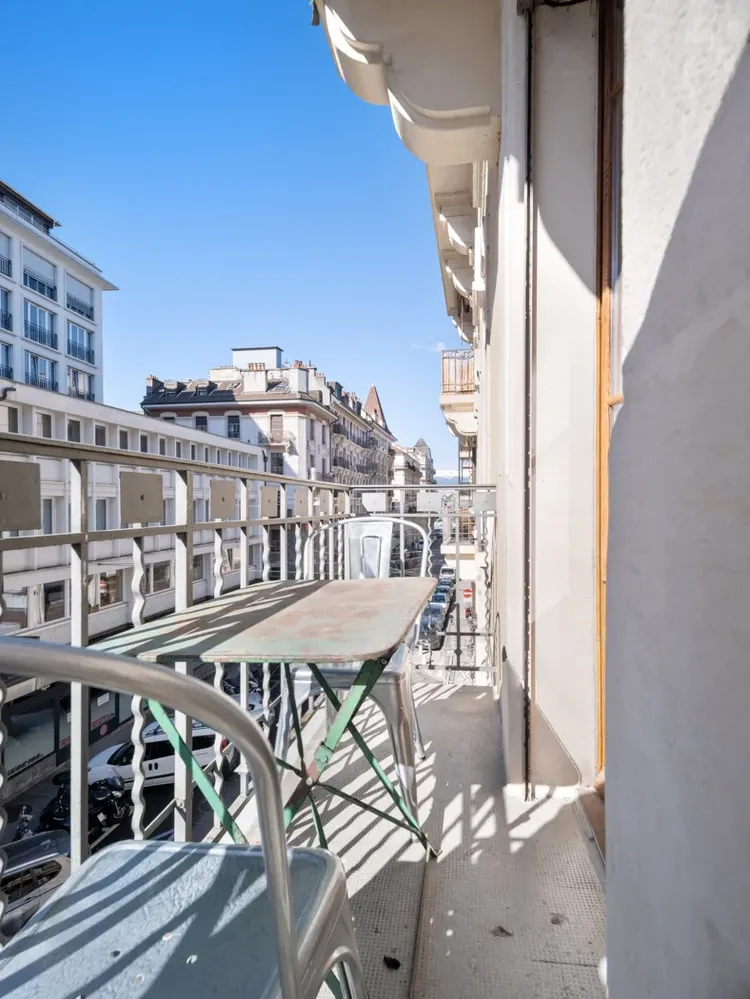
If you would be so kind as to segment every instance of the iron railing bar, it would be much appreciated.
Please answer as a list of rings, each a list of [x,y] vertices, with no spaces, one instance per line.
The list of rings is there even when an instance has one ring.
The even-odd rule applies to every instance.
[[[315,485],[318,480],[307,480],[229,465],[178,458],[144,452],[104,447],[5,432],[0,432],[0,451],[7,454],[18,454],[29,457],[90,460],[103,464],[127,465],[166,471],[183,471],[187,468],[197,473],[222,478],[247,478],[268,484]],[[208,443],[199,445],[227,448],[227,444]],[[227,441],[225,437],[211,434],[215,441]],[[337,487],[344,491],[354,487],[342,484]],[[165,424],[161,432],[167,435],[169,425]]]

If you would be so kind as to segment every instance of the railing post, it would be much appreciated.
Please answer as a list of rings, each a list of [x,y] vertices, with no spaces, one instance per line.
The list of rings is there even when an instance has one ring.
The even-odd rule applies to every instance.
[[[79,683],[70,683],[70,776],[71,865],[74,869],[81,865],[88,855],[88,754],[90,720],[89,688]],[[83,540],[71,545],[70,629],[71,646],[85,647],[88,643],[88,516],[88,462],[76,459],[70,462],[71,532],[83,534]]]
[[[194,538],[193,523],[193,472],[189,470],[175,472],[175,519],[177,524],[184,525],[184,530],[176,532],[175,549],[175,608],[179,613],[193,605],[193,542]]]
[[[249,586],[249,538],[250,530],[248,522],[250,518],[250,492],[248,479],[242,478],[240,482],[240,518],[243,522],[240,528],[240,588]]]
[[[223,736],[221,732],[216,732],[213,745],[214,755],[214,789],[219,797],[221,797],[223,788],[224,779],[223,775],[224,771],[221,747]],[[225,666],[221,663],[217,661],[214,665],[214,678],[213,685],[216,690],[221,693],[223,692],[223,680],[225,672]],[[214,819],[213,832],[219,832],[222,827],[221,820],[214,811]],[[192,780],[190,790],[192,791]]]
[[[280,580],[288,580],[288,556],[287,529],[286,525],[279,525],[280,576]],[[282,518],[287,518],[287,489],[286,484],[280,484],[280,514]]]
[[[455,492],[455,556],[456,560],[455,577],[456,609],[456,667],[461,668],[461,613],[459,593],[460,587],[460,492],[457,488]]]
[[[134,779],[131,796],[133,802],[132,827],[134,839],[139,840],[144,838],[145,799],[144,794],[145,777],[143,766],[145,751],[143,740],[143,730],[146,723],[144,698],[134,694],[131,701],[131,708],[134,720],[131,735],[134,751],[132,766]],[[131,621],[134,628],[140,627],[144,620],[146,570],[144,558],[145,539],[142,535],[132,538],[133,566],[133,573],[131,581],[131,591],[133,598],[133,604],[131,612]],[[142,527],[138,522],[134,527]]]
[[[193,814],[193,798],[192,777],[185,763],[175,753],[174,788],[175,805],[174,818],[174,842],[189,842],[192,836]],[[176,729],[186,746],[188,750],[192,751],[192,718],[181,712],[175,712],[174,721]],[[187,662],[176,662],[174,668],[176,673],[190,676],[191,668]]]
[[[216,526],[213,531],[214,536],[213,553],[213,578],[214,582],[213,591],[213,596],[215,600],[220,597],[223,589],[224,580],[223,573],[223,531],[221,526]]]

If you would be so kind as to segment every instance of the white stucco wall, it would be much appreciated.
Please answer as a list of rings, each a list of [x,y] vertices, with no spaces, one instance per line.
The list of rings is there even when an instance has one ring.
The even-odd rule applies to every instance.
[[[597,13],[584,6],[558,11],[542,8],[536,14],[534,113],[534,256],[536,367],[535,416],[536,454],[533,526],[533,612],[536,642],[531,776],[539,783],[569,784],[592,779],[595,765],[595,526],[594,516],[596,336]],[[500,638],[506,654],[502,695],[509,780],[520,781],[523,775],[524,518],[525,334],[525,135],[526,28],[513,1],[503,6],[502,57],[503,126],[499,178],[490,177],[490,194],[498,220],[490,223],[491,339],[490,377],[499,389],[493,394],[496,411],[489,428],[499,455],[497,570],[500,607]]]
[[[623,249],[625,339],[624,404],[615,424],[610,454],[611,488],[607,656],[607,806],[608,978],[612,999],[740,997],[750,995],[750,948],[748,944],[750,796],[746,790],[750,746],[750,684],[748,680],[750,561],[750,407],[746,385],[750,358],[750,200],[750,59],[747,48],[750,19],[749,0],[626,0],[624,106]]]

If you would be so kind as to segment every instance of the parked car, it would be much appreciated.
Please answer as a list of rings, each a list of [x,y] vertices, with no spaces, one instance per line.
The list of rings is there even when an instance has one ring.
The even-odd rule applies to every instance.
[[[5,894],[7,901],[0,923],[0,933],[8,939],[20,930],[68,877],[70,873],[70,837],[66,832],[55,831],[36,834],[5,845],[6,864],[0,884],[0,891]]]
[[[433,650],[440,648],[442,641],[442,635],[439,634],[442,622],[442,614],[434,608],[428,607],[423,611],[420,621],[420,627],[418,641],[421,646]]]
[[[145,751],[143,767],[146,787],[174,783],[174,750],[158,723],[154,721],[145,726],[143,733]],[[134,750],[133,743],[129,741],[100,752],[90,760],[88,774],[89,784],[114,775],[121,776],[126,788],[132,788],[134,778],[132,765]],[[200,767],[205,767],[213,761],[215,732],[194,718],[192,725],[192,752]],[[233,772],[239,764],[239,753],[235,746],[231,746],[224,760],[225,776]],[[227,749],[227,740],[222,741],[222,749]]]
[[[436,614],[440,615],[441,626],[447,617],[450,607],[451,599],[445,592],[439,592],[435,591],[428,606],[435,609]]]
[[[453,580],[451,581],[455,582],[456,576],[455,569],[452,567],[446,565],[442,565],[440,569],[438,578],[441,580],[446,579]]]

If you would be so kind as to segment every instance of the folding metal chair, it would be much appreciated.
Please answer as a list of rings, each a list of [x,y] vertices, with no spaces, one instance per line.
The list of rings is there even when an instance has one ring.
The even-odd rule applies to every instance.
[[[344,981],[353,999],[367,999],[341,862],[326,850],[288,848],[285,841],[280,787],[275,759],[262,729],[228,697],[204,683],[162,667],[144,664],[134,659],[20,639],[0,638],[0,671],[48,678],[144,696],[155,706],[167,704],[191,717],[198,717],[234,742],[247,757],[257,797],[262,846],[135,841],[115,844],[90,857],[0,953],[0,974],[5,999],[61,999],[72,996],[126,996],[165,999],[220,994],[226,999],[281,997],[288,999],[314,999],[332,969],[345,967]]]

